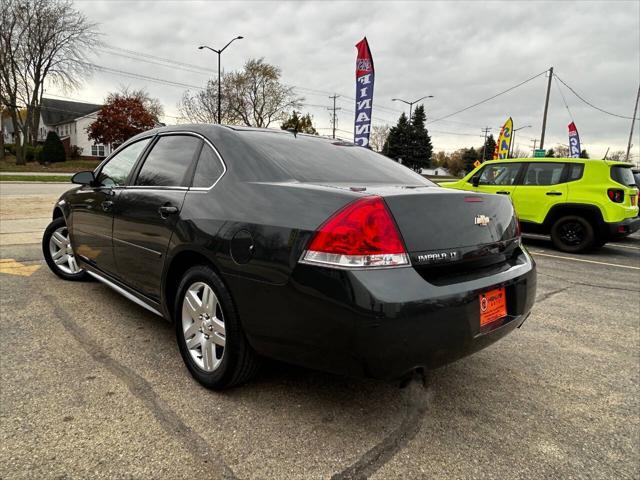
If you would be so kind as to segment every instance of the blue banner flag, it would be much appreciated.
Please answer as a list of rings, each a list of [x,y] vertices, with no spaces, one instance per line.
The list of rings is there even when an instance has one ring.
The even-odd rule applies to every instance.
[[[371,127],[372,106],[374,82],[374,67],[372,57],[366,37],[356,44],[357,51],[356,70],[356,100],[354,132],[354,143],[364,147],[370,148],[369,143],[369,139]]]
[[[573,121],[568,126],[569,133],[569,137],[570,157],[573,158],[579,158],[581,153],[580,141],[578,131]]]

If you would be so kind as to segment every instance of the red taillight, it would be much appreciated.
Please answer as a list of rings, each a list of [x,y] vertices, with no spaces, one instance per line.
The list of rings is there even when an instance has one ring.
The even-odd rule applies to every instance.
[[[343,267],[384,267],[404,265],[409,265],[408,257],[403,242],[393,219],[381,197],[371,196],[354,201],[335,214],[325,222],[315,234],[301,261],[307,263],[338,266]]]
[[[624,199],[624,191],[619,189],[608,189],[607,193],[610,200],[616,203],[622,203]]]
[[[638,195],[636,194],[634,194],[630,196],[631,204],[631,206],[635,206],[637,202]]]

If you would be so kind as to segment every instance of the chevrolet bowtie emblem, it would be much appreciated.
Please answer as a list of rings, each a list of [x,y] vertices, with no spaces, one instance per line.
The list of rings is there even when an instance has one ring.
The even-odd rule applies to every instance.
[[[476,216],[474,221],[475,225],[483,226],[487,226],[490,222],[490,218],[487,216],[481,214]]]

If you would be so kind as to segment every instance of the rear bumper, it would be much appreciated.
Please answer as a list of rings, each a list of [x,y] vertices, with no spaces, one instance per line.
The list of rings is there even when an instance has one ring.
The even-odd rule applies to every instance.
[[[614,238],[618,237],[622,237],[628,235],[637,231],[640,229],[640,216],[636,216],[638,217],[628,218],[620,222],[606,223],[609,235]]]
[[[293,363],[336,373],[385,379],[399,378],[416,368],[433,368],[450,362],[484,348],[507,334],[524,322],[533,306],[536,290],[536,273],[533,259],[523,250],[511,265],[489,275],[457,279],[456,283],[438,286],[426,281],[413,267],[375,270],[340,270],[304,265],[297,266],[289,284],[282,286],[262,286],[250,289],[250,306],[241,299],[237,302],[249,341],[259,353]],[[506,287],[508,316],[489,326],[488,331],[480,331],[479,320],[480,313],[479,294],[498,287]],[[235,298],[244,291],[234,280],[230,286]]]

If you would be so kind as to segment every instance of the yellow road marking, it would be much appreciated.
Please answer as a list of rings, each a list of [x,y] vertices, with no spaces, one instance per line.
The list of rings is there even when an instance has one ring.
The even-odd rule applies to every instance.
[[[0,273],[12,275],[23,276],[30,276],[39,269],[41,268],[42,264],[25,265],[12,259],[0,259]]]
[[[528,251],[534,255],[544,256],[548,257],[587,263],[603,265],[636,270],[640,270],[640,267],[604,262],[597,261],[565,256],[548,254],[532,250]]]

